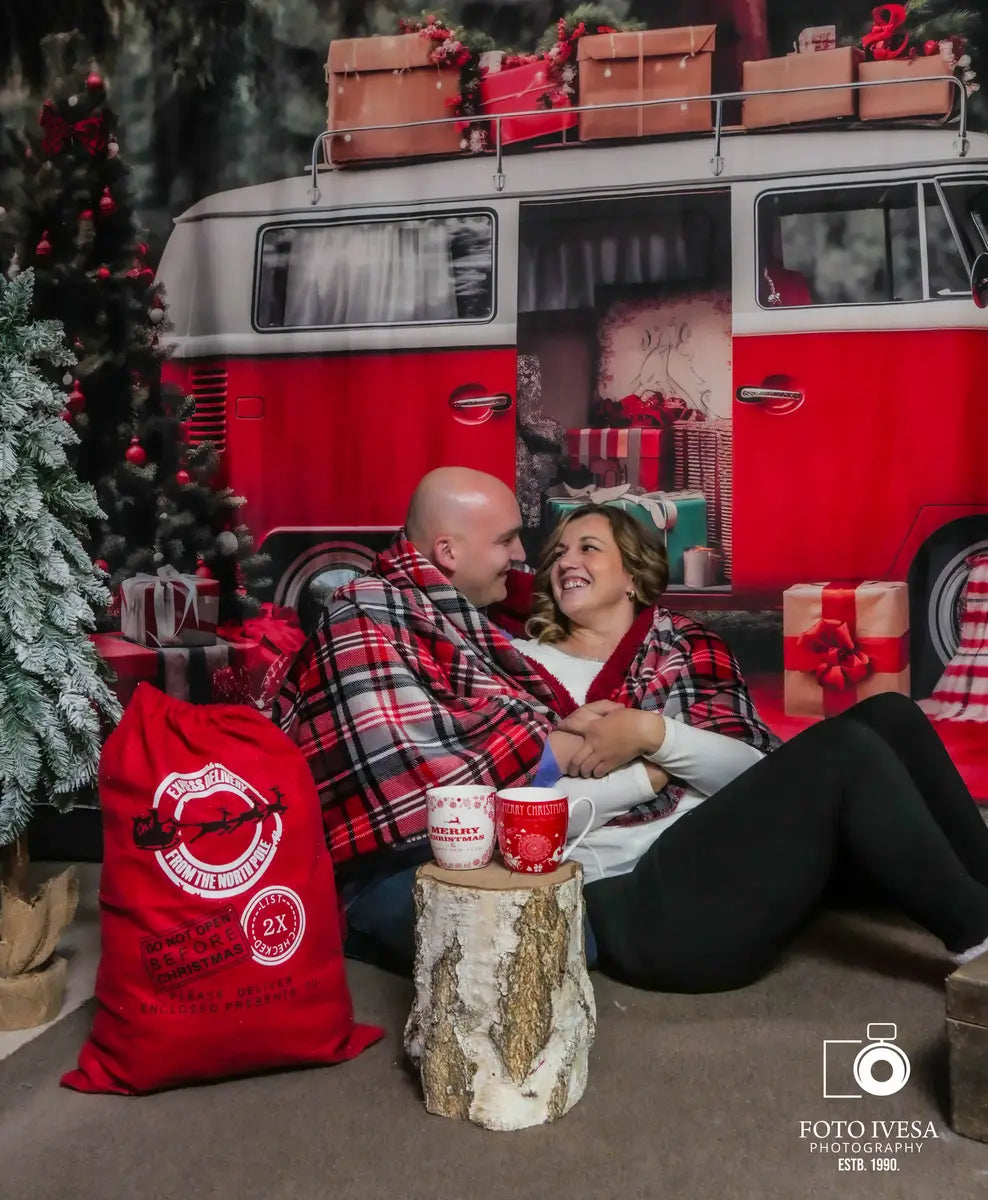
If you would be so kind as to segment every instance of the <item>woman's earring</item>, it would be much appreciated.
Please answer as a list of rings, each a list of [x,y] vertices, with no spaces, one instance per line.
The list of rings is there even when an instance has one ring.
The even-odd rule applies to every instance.
[[[628,599],[633,602],[637,599],[636,594],[633,590],[629,590],[626,594]]]

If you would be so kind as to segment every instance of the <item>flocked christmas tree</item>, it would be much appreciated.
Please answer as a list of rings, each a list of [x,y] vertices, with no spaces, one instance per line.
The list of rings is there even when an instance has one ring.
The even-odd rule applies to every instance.
[[[100,517],[94,489],[79,480],[66,452],[79,438],[62,416],[65,394],[48,380],[51,373],[73,363],[57,323],[31,318],[33,276],[30,270],[9,281],[0,277],[0,847],[11,842],[25,830],[34,802],[65,803],[95,779],[101,744],[100,720],[119,718],[119,705],[106,683],[107,672],[87,634],[94,626],[94,608],[106,605],[108,592],[81,539],[87,523]]]
[[[113,113],[107,103],[107,86],[75,34],[48,39],[54,78],[39,117],[39,131],[27,139],[23,195],[13,207],[19,250],[14,270],[32,266],[36,274],[35,314],[61,321],[79,363],[62,381],[70,388],[65,417],[80,434],[77,467],[82,480],[93,483],[106,517],[89,528],[92,557],[108,572],[114,601],[104,627],[115,619],[120,581],[166,564],[188,574],[196,571],[220,581],[220,621],[236,621],[258,609],[248,589],[264,586],[265,559],[253,553],[249,530],[235,520],[244,499],[214,484],[219,460],[213,444],[194,438],[194,399],[161,388],[161,367],[168,324],[164,297],[155,286],[146,245],[139,238]]]

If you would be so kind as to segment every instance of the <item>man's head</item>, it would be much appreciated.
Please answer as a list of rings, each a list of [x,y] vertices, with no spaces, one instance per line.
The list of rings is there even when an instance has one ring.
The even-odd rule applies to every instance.
[[[405,524],[406,534],[417,550],[431,561],[475,607],[483,607],[504,599],[506,594],[506,575],[513,561],[523,561],[524,553],[519,536],[522,524],[518,503],[510,489],[495,477],[469,468],[443,467],[430,472],[420,482],[411,498]]]

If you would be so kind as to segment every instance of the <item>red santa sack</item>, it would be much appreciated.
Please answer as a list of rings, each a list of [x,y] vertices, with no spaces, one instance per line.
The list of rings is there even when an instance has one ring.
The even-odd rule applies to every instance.
[[[305,760],[295,744],[259,712],[240,705],[199,706],[167,696],[143,682],[102,751],[99,785],[104,827],[104,855],[100,891],[102,951],[96,982],[97,1012],[77,1067],[60,1082],[79,1091],[131,1094],[272,1068],[332,1063],[354,1057],[384,1034],[376,1027],[355,1024],[345,971],[332,865],[324,840],[319,801]]]

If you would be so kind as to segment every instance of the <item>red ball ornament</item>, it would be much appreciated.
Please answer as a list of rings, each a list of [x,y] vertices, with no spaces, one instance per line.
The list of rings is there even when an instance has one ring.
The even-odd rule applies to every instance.
[[[127,461],[136,466],[144,466],[147,460],[147,455],[138,438],[133,437],[129,446],[125,453],[125,457]]]
[[[109,267],[104,264],[97,269],[96,275],[100,280],[104,281],[110,278],[111,274]]]
[[[940,48],[939,43],[935,40],[931,39],[924,42],[924,52],[926,56],[933,56],[940,53]]]
[[[105,573],[109,573],[109,566],[105,559],[100,558],[100,559],[95,560],[94,565],[95,568]]]
[[[214,578],[212,571],[210,569],[202,559],[200,559],[195,572],[196,577],[207,580]]]
[[[78,381],[76,379],[72,390],[68,397],[67,405],[72,414],[77,414],[85,410],[86,403],[84,394],[80,389]]]
[[[70,412],[68,408],[64,408],[59,415],[62,420],[68,423],[72,421],[73,414]]]
[[[149,248],[147,244],[139,241],[134,251],[139,258],[145,258],[149,252]]]
[[[92,209],[85,209],[79,215],[80,222],[88,221],[92,222],[94,218],[94,214]]]
[[[117,206],[110,192],[110,188],[108,186],[103,189],[103,193],[99,201],[99,209],[104,215],[108,215],[115,211]]]
[[[191,478],[188,472],[184,468],[177,471],[175,476],[176,482],[179,486],[183,486],[187,485],[191,482]]]
[[[86,80],[86,87],[91,90],[98,90],[103,88],[103,81],[100,75],[94,71],[90,73]]]
[[[43,233],[41,238],[36,246],[35,251],[36,256],[40,258],[46,258],[52,253],[52,246],[48,238],[48,232],[46,229]]]

